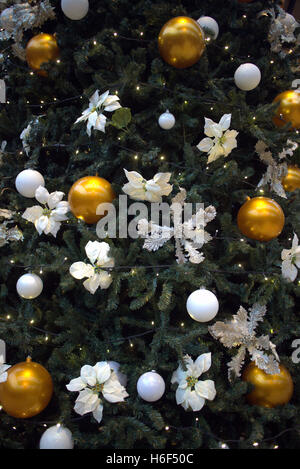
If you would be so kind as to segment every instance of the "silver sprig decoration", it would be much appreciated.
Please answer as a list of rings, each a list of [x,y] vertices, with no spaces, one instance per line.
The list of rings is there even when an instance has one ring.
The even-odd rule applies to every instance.
[[[282,184],[282,180],[287,173],[288,167],[286,162],[279,163],[273,158],[272,154],[268,149],[267,145],[262,141],[258,141],[255,147],[256,153],[260,156],[261,161],[267,165],[267,170],[257,186],[258,188],[264,186],[269,185],[271,190],[281,197],[287,198],[285,191]],[[287,147],[278,155],[279,161],[284,159],[289,156],[291,157],[298,146],[298,144],[288,139],[287,143]]]
[[[208,223],[214,219],[216,215],[216,210],[212,205],[205,209],[201,208],[186,221],[182,221],[184,212],[185,202],[187,194],[185,189],[180,188],[180,192],[172,199],[172,204],[170,208],[171,215],[171,219],[173,223],[173,227],[161,226],[150,221],[150,223],[145,219],[141,219],[138,224],[138,234],[145,239],[143,248],[149,251],[156,251],[172,238],[174,238],[175,243],[177,263],[182,264],[189,262],[196,264],[203,262],[205,258],[202,252],[199,251],[205,243],[209,242],[212,238],[210,234],[204,229]]]
[[[6,220],[2,223],[0,223],[0,247],[2,247],[10,241],[19,241],[19,240],[23,241],[23,235],[22,231],[16,226],[11,228],[8,228],[7,224],[12,223],[12,219],[15,213],[7,209],[0,209],[0,217]]]
[[[279,54],[283,58],[289,53],[290,47],[286,47],[287,45],[293,43],[298,47],[300,43],[300,34],[296,37],[294,33],[299,24],[294,17],[290,14],[284,11],[282,8],[278,7],[278,13],[276,13],[274,8],[266,10],[260,13],[260,16],[269,15],[271,16],[271,23],[268,36],[268,40],[271,46],[271,51]]]
[[[255,330],[259,322],[262,322],[266,312],[266,305],[254,304],[249,313],[241,306],[236,315],[233,315],[233,319],[229,321],[223,322],[218,321],[212,326],[208,328],[211,335],[222,343],[227,348],[234,348],[239,347],[238,352],[227,365],[228,367],[228,378],[230,382],[234,376],[241,377],[241,369],[244,363],[247,350],[257,367],[269,374],[276,374],[280,372],[278,363],[279,359],[277,354],[275,345],[270,340],[268,335],[257,337]],[[269,350],[272,352],[272,355],[264,352]]]
[[[0,25],[3,30],[0,33],[0,40],[6,40],[13,39],[15,42],[12,47],[14,54],[22,60],[25,60],[25,49],[23,48],[21,43],[23,38],[23,34],[25,30],[41,27],[44,22],[50,19],[54,19],[55,17],[54,9],[48,0],[44,0],[42,1],[35,1],[30,3],[21,3],[15,4],[3,10],[0,17]]]

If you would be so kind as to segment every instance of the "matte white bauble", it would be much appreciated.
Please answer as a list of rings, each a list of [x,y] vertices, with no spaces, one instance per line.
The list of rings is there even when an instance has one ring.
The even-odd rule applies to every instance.
[[[53,449],[73,449],[74,444],[71,431],[69,429],[58,424],[54,426],[48,428],[43,434],[40,440],[40,446],[39,444],[40,449],[47,449],[45,450]]]
[[[244,91],[248,91],[252,90],[258,86],[261,80],[261,73],[259,68],[255,65],[251,63],[246,63],[239,66],[236,71],[234,77],[235,83],[237,87]]]
[[[200,26],[203,30],[205,34],[206,37],[211,37],[215,40],[218,37],[219,33],[219,27],[217,22],[214,18],[207,16],[202,16],[204,17],[200,17],[197,21]]]
[[[219,308],[219,303],[217,298],[211,291],[204,289],[200,289],[195,291],[188,297],[186,305],[188,312],[192,319],[198,322],[206,322],[210,321],[217,315]]]
[[[88,12],[89,8],[89,1],[87,0],[62,0],[61,3],[61,7],[63,12],[69,19],[74,20],[80,20],[84,18]]]
[[[165,391],[165,383],[163,379],[159,374],[154,371],[150,371],[152,372],[147,372],[141,375],[137,383],[137,391],[140,397],[144,400],[148,402],[154,402],[159,400],[163,395]]]
[[[167,110],[165,113],[161,114],[158,120],[159,125],[162,129],[169,130],[173,128],[175,124],[175,119],[174,115]]]
[[[127,376],[123,373],[119,371],[120,365],[118,362],[112,361],[108,361],[108,363],[111,369],[113,369],[117,376],[119,381],[122,386],[126,387],[127,383]]]
[[[28,273],[21,276],[18,280],[16,286],[17,291],[20,296],[26,299],[33,299],[39,296],[41,293],[43,289],[43,282],[40,277],[35,274]]]
[[[43,177],[38,171],[30,169],[26,169],[19,173],[15,181],[15,185],[18,192],[25,197],[30,198],[36,197],[35,196],[36,189],[40,186],[45,186],[45,182]]]

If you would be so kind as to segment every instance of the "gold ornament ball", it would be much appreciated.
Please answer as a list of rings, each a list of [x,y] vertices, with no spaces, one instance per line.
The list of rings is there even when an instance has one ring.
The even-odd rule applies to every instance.
[[[285,220],[284,214],[279,204],[272,199],[265,197],[256,197],[252,199],[248,198],[248,199],[239,210],[237,220],[239,230],[248,238],[260,241],[269,241],[279,236],[284,226]]]
[[[59,50],[55,36],[48,34],[44,33],[40,33],[32,38],[28,43],[26,47],[26,59],[29,66],[32,69],[42,76],[47,76],[47,72],[40,68],[42,64],[57,60],[59,56]]]
[[[89,224],[97,223],[104,215],[97,215],[96,210],[99,204],[104,203],[110,203],[114,200],[116,196],[110,183],[103,178],[96,176],[86,176],[75,182],[69,191],[68,200],[71,210],[75,217],[84,221]]]
[[[288,123],[292,123],[292,129],[300,129],[300,93],[298,93],[294,90],[289,90],[281,93],[275,98],[273,102],[276,103],[280,102],[280,104],[273,119],[274,124],[278,127],[282,127]]]
[[[284,190],[288,192],[292,192],[300,188],[300,169],[296,166],[289,166],[288,169],[286,176],[283,178],[282,183]]]
[[[0,402],[5,412],[12,417],[25,419],[37,415],[45,409],[51,399],[53,392],[53,384],[52,379],[48,371],[41,365],[32,361],[29,356],[25,362],[18,363],[7,370],[8,376],[6,381],[0,384]]]
[[[171,66],[181,69],[190,67],[198,61],[202,55],[205,49],[205,40],[203,32],[201,28],[197,22],[191,18],[182,16],[169,20],[162,28],[159,34],[158,40],[159,52],[163,59]]]
[[[242,375],[243,380],[254,385],[256,387],[247,396],[247,401],[251,404],[261,406],[267,408],[271,408],[288,403],[292,397],[294,387],[292,378],[287,368],[280,364],[279,366],[280,370],[280,374],[268,374],[256,366],[254,362],[251,362],[244,371]]]

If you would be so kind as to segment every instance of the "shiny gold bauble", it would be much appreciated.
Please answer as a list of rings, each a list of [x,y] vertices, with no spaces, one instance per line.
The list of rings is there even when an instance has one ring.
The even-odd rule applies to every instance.
[[[85,221],[87,223],[92,224],[97,222],[101,219],[103,215],[97,215],[96,210],[99,204],[104,203],[110,203],[114,200],[116,196],[110,183],[103,178],[95,176],[86,176],[75,182],[69,191],[68,200],[72,213],[78,218]]]
[[[44,410],[48,404],[53,394],[53,384],[52,379],[48,371],[41,365],[32,361],[29,356],[25,362],[18,363],[7,370],[7,381],[0,383],[0,403],[6,413],[11,416],[17,418],[29,418],[38,414]]]
[[[40,75],[47,76],[47,72],[40,68],[42,64],[57,60],[59,56],[59,50],[56,39],[53,35],[44,33],[40,33],[32,38],[28,43],[26,47],[26,59],[29,67],[35,71]]]
[[[300,94],[294,90],[289,90],[281,93],[274,99],[274,103],[280,102],[279,108],[276,110],[276,114],[273,118],[274,124],[278,127],[282,127],[288,123],[291,123],[293,129],[300,129]]]
[[[265,197],[256,197],[252,199],[248,198],[248,199],[239,210],[237,220],[238,226],[240,230],[246,237],[260,241],[268,241],[279,236],[284,226],[285,218],[284,214],[279,204],[272,199]]]
[[[284,190],[288,192],[292,192],[300,188],[300,169],[296,166],[289,166],[288,169],[286,176],[283,178],[282,183]]]
[[[254,362],[251,362],[244,371],[242,375],[243,380],[254,385],[256,387],[247,396],[247,401],[251,404],[260,406],[270,408],[285,404],[289,402],[293,394],[294,385],[293,384],[292,378],[289,372],[283,365],[279,365],[280,370],[280,374],[267,374],[256,366]]]
[[[162,28],[159,34],[158,41],[159,51],[161,56],[168,64],[180,69],[190,67],[198,61],[202,55],[205,49],[205,40],[203,32],[198,23],[190,17],[180,16],[169,20]]]

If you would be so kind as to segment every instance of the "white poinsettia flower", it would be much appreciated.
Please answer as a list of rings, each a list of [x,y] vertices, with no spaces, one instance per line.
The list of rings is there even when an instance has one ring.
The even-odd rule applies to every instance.
[[[229,130],[230,125],[231,121],[231,114],[226,114],[220,119],[219,123],[216,123],[210,119],[205,118],[205,123],[204,132],[207,137],[201,140],[197,147],[201,151],[209,153],[208,164],[216,160],[222,156],[228,156],[233,149],[237,147],[237,142],[236,138],[238,134],[238,132],[234,130]]]
[[[115,95],[109,95],[109,90],[99,96],[99,90],[97,90],[92,96],[89,101],[89,107],[83,111],[81,116],[76,120],[75,124],[83,121],[87,121],[87,133],[90,137],[92,128],[100,131],[105,132],[106,120],[107,120],[106,116],[101,112],[105,111],[108,112],[112,112],[120,108],[119,97]]]
[[[68,390],[74,392],[78,391],[79,393],[75,403],[74,410],[80,415],[84,415],[91,412],[98,423],[102,420],[103,408],[103,399],[111,403],[123,402],[128,395],[124,386],[121,385],[115,372],[110,366],[108,362],[99,362],[94,366],[86,365],[81,368],[80,377],[74,379],[66,386]]]
[[[210,369],[211,365],[211,353],[199,355],[195,362],[192,359],[189,355],[184,356],[185,371],[180,364],[178,368],[172,375],[171,383],[178,383],[178,387],[176,393],[176,400],[177,404],[182,406],[185,410],[191,409],[194,411],[200,411],[204,405],[206,399],[211,400],[215,398],[216,394],[215,383],[211,380],[202,381],[198,379],[202,374]]]
[[[36,189],[35,196],[36,200],[41,203],[44,207],[37,205],[26,209],[22,217],[23,218],[28,221],[34,223],[36,229],[40,235],[44,232],[46,234],[51,233],[55,238],[60,228],[62,221],[66,221],[68,218],[66,215],[70,209],[67,201],[62,201],[64,194],[63,192],[57,191],[49,193],[45,187],[40,186]]]
[[[11,366],[4,363],[4,359],[3,355],[0,355],[0,383],[6,382],[8,374],[7,373],[7,369],[11,368],[9,367]]]
[[[128,172],[125,168],[124,170],[127,178],[129,182],[124,185],[122,189],[124,193],[130,196],[134,200],[146,200],[150,202],[156,202],[160,203],[162,200],[162,196],[166,196],[170,194],[173,188],[173,185],[168,184],[172,173],[157,173],[152,179],[148,181],[144,179],[142,175],[135,171]]]
[[[293,282],[296,278],[298,274],[297,268],[300,268],[300,248],[298,245],[299,242],[296,233],[294,236],[292,243],[292,247],[290,250],[286,249],[283,249],[281,254],[282,264],[282,275],[287,281]]]
[[[111,274],[102,268],[114,267],[114,259],[109,257],[108,254],[110,250],[109,244],[105,242],[89,241],[86,246],[85,250],[88,258],[92,264],[87,264],[84,262],[76,262],[71,265],[69,271],[74,278],[79,279],[87,278],[82,285],[93,295],[99,287],[102,289],[108,289],[112,281]]]

